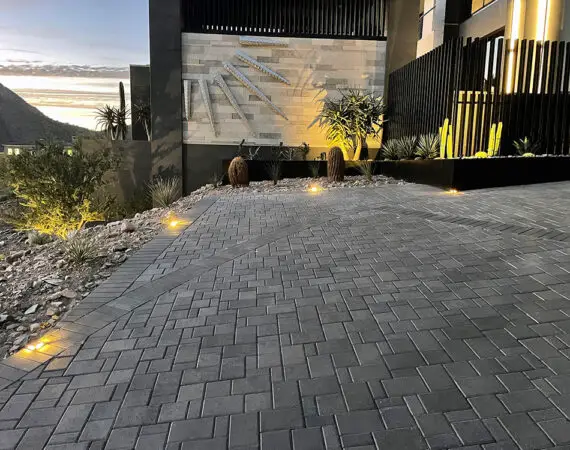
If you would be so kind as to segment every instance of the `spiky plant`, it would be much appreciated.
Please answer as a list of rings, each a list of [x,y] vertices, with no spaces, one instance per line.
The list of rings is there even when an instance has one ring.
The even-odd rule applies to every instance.
[[[416,156],[417,156],[423,159],[434,159],[438,157],[440,153],[440,149],[441,139],[439,134],[426,134],[420,136],[417,141],[417,145]]]
[[[126,122],[127,114],[125,94],[124,83],[121,81],[119,84],[119,88],[120,104],[117,117],[118,119],[117,127],[118,125],[119,136],[122,140],[126,140],[127,136],[127,126]]]
[[[309,162],[309,168],[312,178],[319,178],[320,167],[320,163],[317,161],[313,161]]]
[[[375,162],[370,160],[365,160],[367,161],[359,161],[357,164],[357,168],[361,174],[365,177],[367,181],[372,181],[373,179],[374,172]]]
[[[266,164],[266,170],[268,174],[273,182],[274,185],[278,185],[277,184],[281,177],[281,161],[277,160],[270,162]]]
[[[210,180],[210,184],[211,184],[216,188],[222,186],[225,176],[225,174],[217,171],[216,171],[211,175]]]
[[[536,154],[540,147],[539,143],[534,142],[527,137],[523,139],[514,140],[513,145],[515,149],[520,156],[527,154]]]
[[[117,125],[116,127],[117,119],[116,121],[118,109],[109,105],[105,105],[105,106],[98,108],[96,112],[96,118],[97,128],[105,132],[108,138],[112,140],[116,140],[118,135]]]
[[[97,248],[95,243],[91,240],[85,237],[75,235],[66,241],[64,245],[64,250],[66,258],[68,261],[74,264],[82,264],[96,257],[97,253]]]
[[[132,115],[134,122],[142,124],[145,130],[147,138],[150,142],[151,138],[151,107],[149,103],[145,102],[139,101],[132,106]]]
[[[49,235],[41,233],[34,231],[33,231],[28,234],[28,244],[35,246],[41,246],[46,244],[52,241],[52,237]]]
[[[180,179],[175,177],[167,179],[159,178],[149,185],[149,194],[152,200],[153,205],[155,206],[164,208],[169,206],[179,199],[181,195],[182,185]]]
[[[392,139],[384,143],[381,149],[381,155],[384,159],[389,160],[398,160],[400,154],[396,139]]]
[[[398,152],[399,158],[405,160],[412,159],[416,156],[417,142],[417,138],[415,137],[408,136],[396,139],[396,144],[398,148]]]
[[[363,146],[369,136],[378,139],[384,123],[384,116],[386,109],[383,98],[373,93],[368,93],[355,89],[350,89],[346,91],[340,91],[340,98],[326,98],[322,101],[323,105],[319,114],[311,126],[315,124],[326,131],[326,138],[334,145],[340,147],[344,154],[345,160],[359,160]]]

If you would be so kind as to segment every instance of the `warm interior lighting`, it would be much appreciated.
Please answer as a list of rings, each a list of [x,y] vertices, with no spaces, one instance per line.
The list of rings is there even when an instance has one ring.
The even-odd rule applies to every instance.
[[[513,4],[513,10],[511,22],[511,29],[508,53],[508,75],[507,80],[506,93],[509,94],[513,92],[515,63],[515,57],[516,41],[520,36],[521,15],[522,9],[521,4],[521,0],[515,0]]]
[[[537,6],[536,29],[536,41],[542,41],[546,40],[547,25],[548,17],[548,12],[549,0],[539,0]]]
[[[26,349],[30,351],[38,350],[44,346],[44,343],[40,341],[35,344],[30,344],[26,346]]]

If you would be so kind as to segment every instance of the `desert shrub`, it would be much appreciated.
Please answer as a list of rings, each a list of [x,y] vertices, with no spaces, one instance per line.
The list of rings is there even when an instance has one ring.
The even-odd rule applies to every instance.
[[[416,156],[423,159],[434,159],[440,156],[440,151],[441,139],[439,134],[425,134],[427,135],[422,135],[418,138],[417,145]]]
[[[28,234],[28,238],[27,240],[28,244],[32,245],[33,246],[41,246],[51,242],[51,236],[33,231]]]
[[[357,164],[357,168],[362,175],[369,181],[373,181],[374,167],[375,165],[374,161],[367,160],[365,161],[359,161]]]
[[[159,207],[168,207],[180,198],[182,185],[179,178],[170,178],[168,179],[158,178],[149,185],[149,194],[153,205]]]
[[[279,161],[272,161],[268,163],[267,163],[265,168],[267,173],[273,182],[274,185],[278,185],[277,184],[281,177],[281,162]]]
[[[20,229],[33,230],[43,234],[52,235],[65,239],[69,233],[81,229],[86,222],[99,220],[103,218],[102,212],[93,208],[92,203],[95,192],[105,184],[104,177],[106,173],[118,165],[118,159],[113,157],[109,148],[102,148],[99,152],[88,153],[83,151],[81,141],[77,140],[72,152],[67,152],[61,143],[39,143],[34,150],[9,157],[6,161],[5,174],[8,184],[18,198],[21,211],[17,217],[11,217],[10,221]]]
[[[91,240],[82,236],[75,235],[66,241],[64,249],[66,259],[73,264],[81,264],[95,258],[97,254],[97,245]]]

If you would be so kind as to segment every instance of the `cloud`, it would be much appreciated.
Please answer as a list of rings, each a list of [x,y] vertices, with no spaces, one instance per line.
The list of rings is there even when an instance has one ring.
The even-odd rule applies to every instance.
[[[21,60],[17,60],[10,64],[0,64],[0,75],[11,76],[39,76],[62,77],[99,78],[121,78],[119,79],[129,78],[129,68],[123,67],[101,66],[79,65],[61,65],[45,64],[37,61]]]

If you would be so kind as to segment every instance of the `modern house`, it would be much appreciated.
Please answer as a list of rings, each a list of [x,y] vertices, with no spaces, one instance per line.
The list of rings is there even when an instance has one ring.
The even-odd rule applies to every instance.
[[[463,87],[464,80],[438,79],[439,74],[462,71],[459,63],[450,69],[433,49],[444,48],[451,61],[456,61],[458,50],[446,50],[457,37],[502,38],[513,42],[525,39],[544,41],[570,39],[570,2],[562,0],[273,0],[150,0],[150,66],[131,67],[132,103],[150,100],[152,112],[152,175],[182,176],[186,193],[208,182],[214,172],[222,171],[222,161],[233,158],[241,141],[249,147],[267,149],[280,145],[297,146],[306,142],[310,147],[309,159],[315,158],[329,147],[323,132],[312,125],[319,108],[319,100],[346,88],[362,88],[384,94],[407,107],[406,120],[415,120],[416,109],[431,119],[425,131],[436,132],[445,118],[454,120],[461,102],[472,101],[496,102],[500,93],[497,69],[518,60],[523,54],[501,44],[493,44],[492,54],[486,47],[479,50],[481,87]],[[416,73],[413,88],[445,99],[438,103],[428,96],[412,98],[410,85],[399,83],[392,94],[390,75],[406,70],[411,74],[417,58],[428,53],[433,60],[431,75]],[[487,123],[480,135],[487,134],[500,107],[477,107],[460,111],[477,111]],[[145,130],[134,125],[133,139],[146,140]],[[375,154],[378,143],[370,142],[371,155]],[[473,138],[473,148],[481,143]]]

